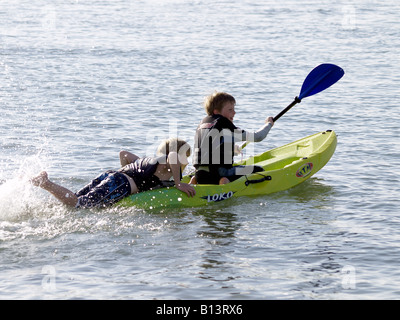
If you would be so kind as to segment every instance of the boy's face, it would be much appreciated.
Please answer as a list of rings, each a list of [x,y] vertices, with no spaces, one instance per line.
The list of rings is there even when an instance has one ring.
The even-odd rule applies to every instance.
[[[219,114],[227,118],[228,119],[232,122],[233,122],[233,119],[236,113],[235,110],[235,103],[231,102],[225,102],[223,105],[223,106],[221,111],[214,110],[214,114]]]

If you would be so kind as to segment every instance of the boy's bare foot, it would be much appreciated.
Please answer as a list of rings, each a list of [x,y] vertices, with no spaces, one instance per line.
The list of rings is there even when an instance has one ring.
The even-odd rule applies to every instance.
[[[43,171],[37,176],[31,179],[30,178],[30,183],[31,183],[35,186],[41,187],[43,185],[47,182],[49,181],[47,172]]]

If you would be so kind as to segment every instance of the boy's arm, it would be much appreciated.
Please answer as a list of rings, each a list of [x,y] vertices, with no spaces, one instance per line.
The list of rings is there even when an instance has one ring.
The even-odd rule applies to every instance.
[[[266,124],[257,131],[253,132],[254,133],[244,132],[243,137],[243,141],[259,142],[263,140],[268,134],[270,130],[274,124],[272,116],[266,119]]]
[[[120,162],[122,167],[134,162],[139,158],[138,156],[132,153],[122,150],[124,151],[120,151],[119,155],[120,159]]]
[[[169,152],[167,161],[171,169],[172,174],[175,184],[176,188],[184,192],[189,196],[194,196],[196,192],[194,188],[188,184],[180,182],[181,178],[181,167],[180,163],[178,159],[178,154],[175,152]]]
[[[178,154],[175,152],[171,152],[168,154],[168,158],[167,160],[172,172],[173,179],[176,185],[178,185],[179,184],[181,179],[180,168],[180,164],[178,158]]]
[[[272,124],[270,123],[268,123],[258,130],[259,131],[254,132],[254,142],[259,142],[263,140],[267,135],[272,127]]]

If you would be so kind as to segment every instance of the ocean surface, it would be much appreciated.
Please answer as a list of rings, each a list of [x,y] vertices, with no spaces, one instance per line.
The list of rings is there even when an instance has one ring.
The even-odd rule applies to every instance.
[[[0,0],[0,299],[400,299],[400,212],[399,189],[400,145],[400,72],[400,5],[394,0],[285,1],[145,0],[130,1],[70,0]],[[335,63],[347,72],[340,81],[325,91],[305,99],[277,121],[265,141],[245,148],[248,156],[330,128],[338,134],[338,148],[329,163],[310,180],[290,190],[270,195],[235,199],[207,207],[153,211],[115,207],[101,210],[67,209],[46,192],[29,184],[28,179],[44,169],[51,179],[75,191],[103,171],[119,167],[118,152],[124,149],[140,155],[153,155],[160,140],[177,135],[193,144],[194,131],[205,113],[202,107],[203,98],[217,89],[231,93],[237,100],[235,125],[250,131],[259,129],[267,116],[275,116],[298,95],[304,79],[313,68],[322,63]]]

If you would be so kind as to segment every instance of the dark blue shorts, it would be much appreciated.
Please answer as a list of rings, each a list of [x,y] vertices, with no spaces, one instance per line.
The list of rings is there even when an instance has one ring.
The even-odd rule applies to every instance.
[[[110,170],[100,175],[87,185],[76,193],[78,200],[77,207],[83,207],[88,208],[109,206],[130,195],[131,191],[130,183],[125,175],[119,172]]]
[[[219,180],[223,177],[228,178],[231,182],[236,180],[240,178],[245,175],[263,171],[265,170],[259,166],[245,166],[241,165],[239,166],[234,166],[230,168],[219,167],[212,167],[209,171],[201,170],[201,169],[196,171],[195,176],[197,180],[197,183],[202,184],[219,184]]]

